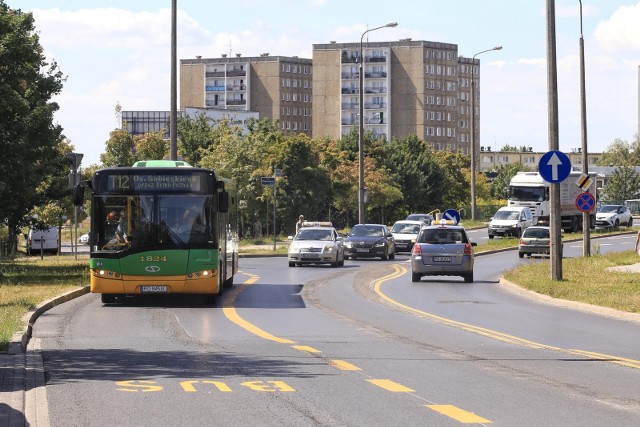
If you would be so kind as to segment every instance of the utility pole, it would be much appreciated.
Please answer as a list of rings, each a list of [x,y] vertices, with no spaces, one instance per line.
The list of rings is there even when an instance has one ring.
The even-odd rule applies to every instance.
[[[555,4],[554,0],[547,0],[546,7],[547,33],[547,45],[548,121],[548,142],[550,151],[559,151],[559,146],[558,99],[557,82],[556,44],[555,23]],[[561,221],[561,212],[560,183],[550,183],[550,228],[551,246],[550,250],[551,266],[551,276],[552,280],[562,280]]]
[[[582,143],[581,152],[582,150],[581,160],[583,167],[583,173],[588,174],[587,130],[586,103],[585,72],[584,41],[582,27],[582,1],[580,0],[580,84],[581,106],[581,131]],[[591,212],[583,212],[583,257],[590,257],[590,224]],[[594,182],[594,187],[598,186]]]

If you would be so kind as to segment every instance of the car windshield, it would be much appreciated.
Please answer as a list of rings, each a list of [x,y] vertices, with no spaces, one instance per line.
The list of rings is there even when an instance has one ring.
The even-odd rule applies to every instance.
[[[447,244],[464,243],[468,243],[467,237],[465,233],[461,230],[457,229],[424,229],[420,239],[420,243],[437,244]]]
[[[416,224],[409,224],[395,223],[391,231],[392,233],[405,234],[418,234],[420,230],[420,225]]]
[[[548,229],[538,229],[530,228],[524,231],[523,237],[532,238],[544,238],[548,239],[550,238],[550,234]]]
[[[600,212],[605,212],[603,213],[612,212],[617,212],[619,206],[615,205],[605,205],[601,207]]]
[[[361,225],[357,225],[351,230],[350,236],[355,236],[362,237],[366,236],[373,237],[384,237],[384,232],[382,227]]]
[[[517,220],[519,217],[519,212],[517,211],[508,211],[506,210],[502,211],[500,210],[495,213],[494,219],[501,220]]]
[[[331,230],[307,229],[302,228],[298,233],[295,238],[295,240],[323,240],[328,241],[333,240],[333,236]]]

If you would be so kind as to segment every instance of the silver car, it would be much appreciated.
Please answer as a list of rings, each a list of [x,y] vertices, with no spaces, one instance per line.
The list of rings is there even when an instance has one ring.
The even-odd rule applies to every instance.
[[[305,264],[329,264],[333,267],[344,266],[344,249],[343,240],[331,223],[319,223],[305,222],[298,232],[294,237],[290,237],[291,241],[288,252],[288,259],[289,267],[299,266]]]
[[[457,225],[434,225],[422,228],[411,253],[412,282],[419,282],[423,276],[438,275],[449,275],[462,276],[465,282],[470,283],[474,281],[473,273],[474,261],[474,254],[473,249],[478,243],[470,242],[464,227]]]

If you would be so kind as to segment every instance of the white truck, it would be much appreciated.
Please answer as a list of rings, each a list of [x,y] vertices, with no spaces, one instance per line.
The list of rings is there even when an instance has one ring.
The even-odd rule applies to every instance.
[[[549,225],[550,217],[549,182],[545,181],[538,172],[518,172],[510,181],[507,194],[508,206],[529,207],[534,217],[534,224],[543,225]],[[583,173],[579,171],[572,171],[566,179],[560,183],[561,215],[561,227],[566,232],[577,232],[582,230],[582,212],[576,205],[576,197],[584,191],[575,183]],[[595,228],[595,202],[594,208],[590,213],[590,228]],[[595,200],[596,195],[594,191],[596,174],[589,173],[594,182],[589,189]]]

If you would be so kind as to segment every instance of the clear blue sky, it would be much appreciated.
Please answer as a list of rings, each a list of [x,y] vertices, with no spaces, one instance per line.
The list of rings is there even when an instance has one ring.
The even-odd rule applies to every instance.
[[[272,55],[312,57],[312,44],[331,42],[358,42],[365,29],[396,21],[398,26],[369,33],[370,41],[388,41],[406,38],[458,44],[459,55],[470,57],[479,52],[501,44],[504,49],[478,55],[482,65],[481,144],[497,149],[505,145],[530,146],[539,151],[548,151],[546,44],[546,0],[397,0],[387,4],[364,1],[311,0],[240,0],[230,3],[178,0],[178,60],[197,56],[219,57],[223,52],[253,57],[268,51]],[[60,96],[56,98],[61,108],[56,117],[77,151],[85,155],[83,165],[98,163],[110,131],[116,126],[115,107],[118,101],[125,110],[170,110],[170,61],[171,1],[5,0],[9,7],[33,12],[47,58],[55,60],[68,79]],[[589,151],[603,151],[617,138],[632,142],[638,130],[638,69],[640,58],[640,0],[583,0],[583,31],[585,39]],[[560,149],[567,151],[581,146],[579,84],[579,1],[555,0],[556,20],[560,131]]]

